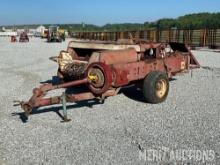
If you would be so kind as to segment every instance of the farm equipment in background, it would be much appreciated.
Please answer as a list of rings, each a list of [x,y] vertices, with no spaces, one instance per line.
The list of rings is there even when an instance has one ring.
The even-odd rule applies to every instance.
[[[63,41],[65,41],[66,34],[66,30],[64,29],[59,28],[58,31]]]
[[[86,41],[74,41],[70,42],[66,51],[61,51],[59,56],[49,58],[58,63],[58,77],[62,80],[61,83],[55,85],[51,83],[42,85],[33,89],[33,96],[26,102],[22,101],[18,101],[16,105],[20,105],[25,112],[27,116],[32,113],[32,109],[56,104],[63,104],[63,118],[64,122],[70,121],[67,116],[66,102],[77,102],[89,100],[99,100],[102,104],[107,97],[117,95],[121,88],[131,85],[135,85],[142,90],[146,102],[154,104],[163,102],[167,97],[169,89],[169,79],[179,73],[184,73],[191,69],[200,67],[200,65],[186,45],[179,43],[151,43],[143,41],[138,42],[136,41],[132,42],[123,40],[118,42]],[[73,87],[77,88],[78,86],[83,84],[87,87],[86,91],[77,93],[64,93],[60,96],[45,98],[47,92],[62,88],[68,89]]]
[[[41,38],[47,39],[49,34],[49,30],[47,29],[45,29],[42,31]]]
[[[62,33],[62,29],[61,31],[58,26],[50,26],[48,30],[48,34],[47,38],[48,42],[60,42],[65,41],[65,33]]]
[[[22,32],[20,35],[19,40],[19,42],[29,42],[29,38],[26,32]]]
[[[16,36],[11,36],[11,40],[9,40],[13,43],[17,42],[17,40]]]

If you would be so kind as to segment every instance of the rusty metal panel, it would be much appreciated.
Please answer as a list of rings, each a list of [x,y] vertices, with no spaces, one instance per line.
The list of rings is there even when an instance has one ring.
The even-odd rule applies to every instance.
[[[169,42],[169,30],[161,30],[163,31],[159,31],[159,41],[162,42]]]
[[[120,63],[123,64],[127,63],[134,62],[138,61],[138,55],[135,49],[128,49],[124,50],[110,51],[105,51],[100,53],[99,62],[102,62],[108,65]]]
[[[215,47],[220,47],[220,29],[216,29],[215,40]]]
[[[157,31],[155,30],[150,30],[149,33],[150,31],[149,40],[155,42],[157,41]]]
[[[140,52],[140,46],[135,44],[116,44],[112,43],[98,42],[92,42],[94,43],[88,42],[81,42],[73,41],[69,43],[69,47],[74,48],[86,49],[90,49],[107,50],[119,50],[124,49],[133,48],[138,52]]]
[[[130,38],[143,39],[154,42],[177,42],[184,43],[191,46],[210,46],[211,48],[220,47],[220,29],[168,29],[166,30],[150,30],[138,31],[108,32],[76,32],[74,36],[78,38],[79,39],[83,39],[111,41],[116,41],[119,39],[128,39]]]
[[[192,30],[191,33],[191,41],[190,45],[195,46],[202,46],[203,45],[202,42],[202,37],[201,39],[203,32],[203,30]]]

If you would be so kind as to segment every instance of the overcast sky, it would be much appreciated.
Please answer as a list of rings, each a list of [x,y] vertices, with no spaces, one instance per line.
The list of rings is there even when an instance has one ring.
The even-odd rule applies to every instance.
[[[107,1],[103,0],[5,0],[0,2],[0,25],[32,24],[43,24],[47,23],[50,24],[73,23],[80,23],[84,22],[99,25],[103,25],[107,23],[142,23],[148,21],[154,21],[160,18],[175,18],[179,16],[191,13],[206,12],[220,12],[220,0],[157,0],[151,1],[143,0],[111,0]]]

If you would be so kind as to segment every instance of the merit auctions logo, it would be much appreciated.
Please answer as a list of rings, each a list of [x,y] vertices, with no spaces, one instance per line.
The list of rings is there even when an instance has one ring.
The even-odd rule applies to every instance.
[[[212,150],[185,150],[187,149],[170,150],[170,149],[166,147],[162,147],[159,149],[150,149],[146,150],[140,147],[139,148],[139,160],[147,162],[180,162],[184,163],[185,162],[204,163],[209,163],[214,164],[215,158],[215,152]]]

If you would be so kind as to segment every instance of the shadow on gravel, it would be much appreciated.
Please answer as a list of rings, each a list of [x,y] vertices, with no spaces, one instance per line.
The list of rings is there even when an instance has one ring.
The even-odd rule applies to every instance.
[[[23,123],[26,123],[28,119],[28,118],[24,112],[19,112],[21,113],[14,112],[16,113],[12,113],[12,116],[19,116],[19,117]]]
[[[45,113],[51,112],[55,112],[62,120],[64,119],[62,114],[63,113],[59,111],[62,110],[62,106],[57,106],[55,107],[49,107],[38,109],[34,109],[32,110],[32,114],[30,115],[35,115]],[[71,109],[83,107],[87,107],[91,108],[94,106],[92,105],[102,104],[96,100],[90,100],[88,101],[84,101],[76,103],[72,105],[68,105],[66,108],[68,109],[66,110]],[[28,119],[28,118],[24,112],[16,112],[11,114],[13,116],[19,116],[19,117],[23,123],[27,123]]]
[[[42,84],[48,83],[52,83],[54,85],[60,84],[61,82],[60,78],[57,76],[53,76],[52,79],[40,82]]]
[[[169,80],[170,82],[178,80],[175,78],[169,78]]]
[[[122,88],[120,92],[121,93],[123,94],[130,99],[141,102],[146,103],[144,99],[143,94],[141,90],[142,89],[139,89],[135,86],[130,86],[132,87]]]

